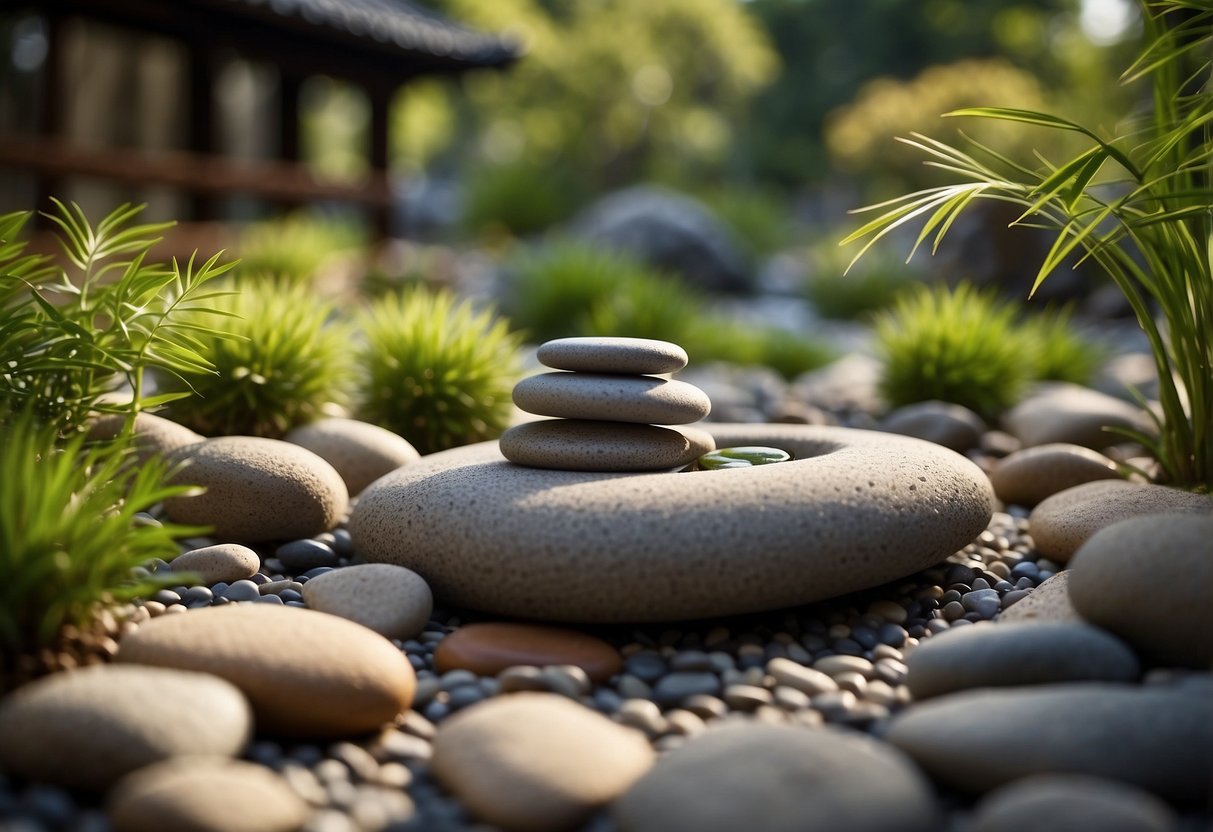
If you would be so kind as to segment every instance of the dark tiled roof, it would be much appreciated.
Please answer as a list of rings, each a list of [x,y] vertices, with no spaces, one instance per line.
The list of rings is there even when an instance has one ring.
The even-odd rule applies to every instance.
[[[515,60],[521,53],[521,47],[510,39],[475,31],[452,22],[407,0],[226,0],[233,4],[271,12],[278,16],[372,40],[385,45],[394,45],[406,51],[426,54],[445,61],[482,66],[496,66]]]

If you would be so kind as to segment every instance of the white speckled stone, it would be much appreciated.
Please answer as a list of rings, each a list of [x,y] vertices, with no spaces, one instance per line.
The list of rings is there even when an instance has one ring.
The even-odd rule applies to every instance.
[[[313,578],[303,585],[302,596],[310,609],[339,616],[356,622],[388,638],[409,639],[422,631],[432,612],[432,593],[423,578],[412,570],[389,564],[376,563],[350,565]]]
[[[1213,497],[1157,485],[1141,484],[1118,480],[1088,482],[1062,491],[1041,502],[1029,516],[1030,530],[1038,551],[1044,556],[1061,563],[1068,562],[1076,550],[1100,529],[1126,518],[1150,514],[1167,513],[1213,514]]]
[[[1016,451],[999,461],[990,473],[991,482],[998,497],[1006,503],[1030,507],[1063,490],[1092,481],[1121,479],[1114,461],[1098,452],[1078,445],[1063,443],[1053,443]]]
[[[156,764],[128,775],[112,790],[107,801],[107,814],[116,832],[162,832],[169,829],[193,832],[292,832],[303,826],[309,814],[309,807],[281,777],[266,767],[242,761],[199,757],[185,757]]]
[[[937,783],[966,792],[982,793],[1027,776],[1042,773],[1077,773],[1128,782],[1171,800],[1205,800],[1213,773],[1213,701],[1206,690],[1087,682],[1009,689],[985,689],[952,694],[910,706],[891,721],[885,739],[911,756]]]
[[[250,578],[260,569],[260,558],[254,550],[242,545],[229,543],[215,545],[187,551],[172,560],[171,565],[173,572],[194,572],[203,584],[209,586],[219,582],[231,583],[240,580]]]
[[[295,444],[266,438],[234,436],[215,438],[181,448],[168,455],[169,463],[189,463],[171,478],[174,483],[206,487],[205,493],[165,500],[164,507],[169,518],[180,524],[212,526],[211,536],[220,540],[243,543],[306,538],[335,527],[348,507],[348,491],[339,473],[321,457]]]
[[[511,832],[555,832],[577,828],[595,809],[615,799],[651,766],[655,755],[641,732],[616,724],[599,713],[559,695],[547,693],[519,693],[491,699],[463,710],[443,722],[434,737],[432,767],[435,777],[480,819]]]
[[[548,341],[537,349],[537,359],[543,364],[554,369],[592,373],[659,374],[676,372],[688,364],[688,356],[684,349],[676,344],[662,340],[618,337],[571,337]]]
[[[366,560],[397,563],[420,572],[443,602],[489,612],[548,620],[612,622],[678,620],[778,608],[831,597],[894,580],[934,564],[977,537],[992,515],[993,495],[985,474],[962,456],[929,442],[877,432],[793,425],[716,425],[705,425],[720,446],[765,445],[791,451],[794,461],[744,469],[686,473],[615,474],[534,469],[509,464],[491,442],[434,454],[377,482],[363,493],[348,525],[358,550]]]
[[[207,608],[151,619],[122,639],[116,658],[117,662],[201,671],[222,677],[245,693],[254,708],[258,730],[290,736],[333,737],[377,730],[411,705],[416,679],[412,666],[391,642],[367,628],[336,616],[310,610],[263,604],[242,604]]]
[[[1003,420],[1007,431],[1021,440],[1026,447],[1055,443],[1068,443],[1101,450],[1124,440],[1122,436],[1103,429],[1107,427],[1124,427],[1152,433],[1153,425],[1142,409],[1121,399],[1078,385],[1061,382],[1040,384],[1035,392],[1006,413]]]
[[[389,472],[419,459],[420,455],[412,445],[402,437],[377,425],[347,418],[329,418],[293,429],[285,436],[285,441],[304,447],[329,462],[341,475],[351,496],[356,495],[377,478]]]
[[[513,402],[522,410],[539,415],[576,419],[615,421],[665,425],[695,422],[707,416],[711,406],[707,395],[698,388],[684,382],[651,377],[565,372],[553,372],[528,377],[517,383],[513,391]]]
[[[1075,774],[1054,774],[1028,777],[1000,788],[983,797],[966,829],[970,832],[1023,832],[1030,829],[1036,832],[1092,832],[1099,829],[1108,832],[1175,832],[1177,819],[1169,805],[1148,793],[1121,782]]]
[[[666,469],[687,465],[701,455],[684,434],[672,429],[645,424],[568,419],[548,419],[521,424],[509,429],[499,438],[501,453],[513,463],[538,468],[579,471],[648,471]]]
[[[1084,543],[1070,562],[1070,597],[1080,616],[1123,637],[1151,662],[1165,666],[1177,665],[1209,670],[1213,661],[1213,510],[1207,515],[1156,514],[1127,519],[1100,530]]]
[[[0,701],[0,771],[40,782],[93,790],[103,789],[130,772],[171,757],[188,754],[226,756],[239,755],[252,732],[252,715],[249,703],[235,686],[217,677],[201,673],[151,667],[104,665],[57,673],[32,682]]]
[[[1074,608],[1069,598],[1068,585],[1071,571],[1065,570],[1054,575],[1030,591],[1028,595],[1005,609],[997,616],[996,623],[1078,621],[1083,620]]]
[[[856,733],[846,734],[833,730],[753,723],[728,725],[703,732],[666,755],[610,809],[620,832],[735,832],[749,829],[764,832],[877,832],[881,830],[920,832],[939,828],[939,816],[930,785],[909,760],[892,747]]]

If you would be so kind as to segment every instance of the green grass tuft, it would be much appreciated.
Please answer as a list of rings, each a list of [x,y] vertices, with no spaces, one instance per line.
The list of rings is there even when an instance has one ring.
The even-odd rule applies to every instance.
[[[330,405],[343,403],[347,399],[351,367],[348,330],[333,321],[333,306],[318,299],[305,285],[255,281],[220,302],[215,309],[229,317],[222,335],[198,334],[196,345],[214,372],[164,377],[164,389],[191,394],[172,403],[167,416],[205,435],[246,435],[280,438],[292,428],[322,418]]]
[[[1087,386],[1108,357],[1108,349],[1080,333],[1074,325],[1069,308],[1057,312],[1051,311],[1026,316],[1019,325],[1019,334],[1026,350],[1032,354],[1034,375],[1036,379],[1063,381]]]
[[[359,407],[362,417],[400,434],[424,454],[497,437],[508,426],[512,411],[511,391],[521,372],[520,335],[511,333],[505,320],[495,319],[492,310],[476,311],[467,301],[457,302],[449,293],[413,288],[375,300],[356,322],[364,340],[358,351],[358,364],[365,374],[360,382]]]

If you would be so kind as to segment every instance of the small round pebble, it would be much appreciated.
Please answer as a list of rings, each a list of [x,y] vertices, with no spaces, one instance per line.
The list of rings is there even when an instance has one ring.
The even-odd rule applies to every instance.
[[[260,566],[260,559],[256,552],[246,546],[228,543],[210,546],[185,552],[172,560],[171,567],[174,572],[191,572],[197,575],[200,581],[209,586],[219,582],[229,583],[248,578],[257,573]]]
[[[407,568],[390,564],[373,563],[351,565],[314,578],[302,586],[302,598],[311,609],[340,616],[363,625],[389,638],[404,639],[411,638],[423,630],[432,612],[433,600],[429,586],[420,575]]]

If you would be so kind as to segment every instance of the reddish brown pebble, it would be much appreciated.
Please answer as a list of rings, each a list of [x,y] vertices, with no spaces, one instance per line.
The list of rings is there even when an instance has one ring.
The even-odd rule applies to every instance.
[[[442,673],[455,669],[466,669],[485,676],[493,676],[508,667],[520,665],[574,665],[582,668],[593,681],[603,682],[622,670],[622,658],[617,650],[602,640],[583,632],[569,629],[518,623],[491,622],[465,625],[442,640],[435,651],[434,658],[437,670]]]

